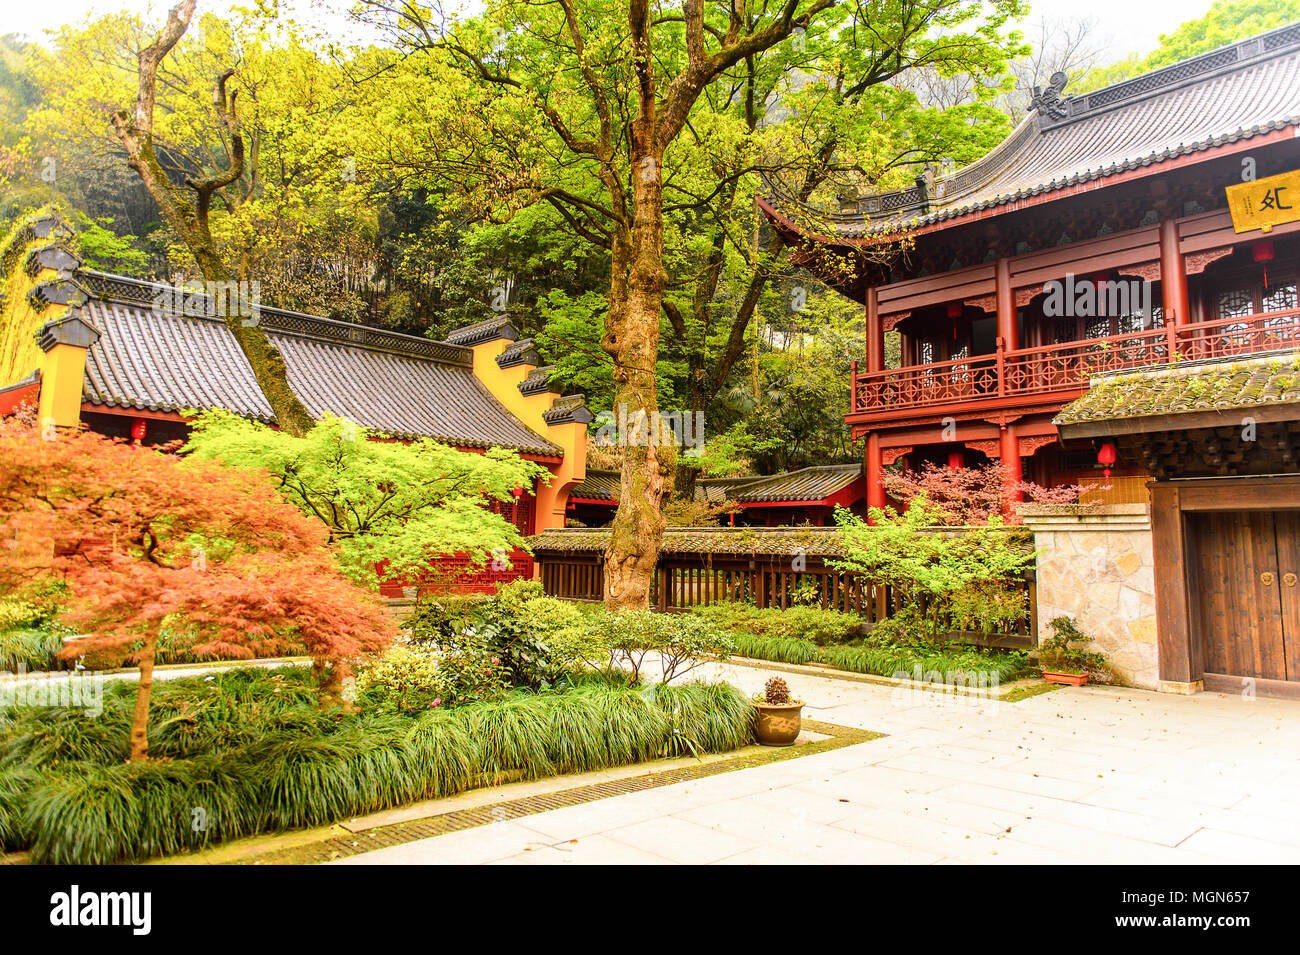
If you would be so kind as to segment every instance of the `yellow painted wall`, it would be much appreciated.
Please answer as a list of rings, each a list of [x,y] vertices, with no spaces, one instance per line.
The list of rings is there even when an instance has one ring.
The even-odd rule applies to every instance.
[[[80,422],[87,349],[72,345],[58,344],[44,354],[38,412],[42,423],[52,420],[54,424],[64,427],[76,427]]]
[[[503,339],[480,344],[472,347],[475,374],[494,396],[516,417],[527,426],[563,449],[563,458],[561,464],[548,466],[553,474],[548,485],[539,485],[536,492],[535,513],[535,530],[540,531],[564,526],[567,501],[570,490],[585,479],[586,441],[586,426],[576,422],[550,426],[542,417],[557,396],[549,392],[526,396],[520,393],[518,386],[537,366],[525,363],[502,369],[495,360],[511,343]]]
[[[39,312],[28,300],[28,293],[35,285],[59,277],[53,270],[41,270],[34,278],[27,275],[24,268],[28,252],[33,248],[48,244],[49,240],[36,239],[29,243],[18,252],[10,273],[3,278],[4,302],[0,312],[0,387],[12,384],[26,377],[42,365],[43,354],[36,342],[36,334],[46,322],[63,316],[67,306],[49,306]]]

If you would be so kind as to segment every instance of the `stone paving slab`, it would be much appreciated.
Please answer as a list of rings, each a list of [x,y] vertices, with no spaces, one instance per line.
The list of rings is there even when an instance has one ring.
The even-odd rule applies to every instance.
[[[868,742],[413,842],[347,859],[356,865],[387,862],[540,864],[653,863],[779,864],[852,862],[925,864],[1300,863],[1300,828],[1294,823],[1300,803],[1300,703],[1227,694],[1171,695],[1100,686],[1055,691],[1016,702],[944,699],[891,687],[806,674],[788,674],[787,681],[813,720],[890,734]],[[761,689],[766,672],[712,663],[703,678],[726,679],[750,694]]]

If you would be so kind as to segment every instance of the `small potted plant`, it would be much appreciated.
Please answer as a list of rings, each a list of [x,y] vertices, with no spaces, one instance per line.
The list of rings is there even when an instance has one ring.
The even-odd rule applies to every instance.
[[[1083,633],[1073,617],[1059,616],[1048,622],[1054,636],[1042,642],[1038,649],[1038,660],[1044,679],[1053,683],[1077,686],[1086,684],[1092,674],[1104,672],[1107,666],[1105,658],[1102,654],[1085,650],[1081,647],[1092,642],[1092,638]]]
[[[755,734],[759,744],[770,746],[788,746],[794,743],[801,731],[801,710],[804,702],[791,699],[789,687],[781,677],[773,677],[766,682],[763,696],[754,696],[754,705],[757,711]]]

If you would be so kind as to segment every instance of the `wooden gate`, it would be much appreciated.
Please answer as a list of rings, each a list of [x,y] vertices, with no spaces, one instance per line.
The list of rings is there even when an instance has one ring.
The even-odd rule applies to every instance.
[[[1195,556],[1197,622],[1208,683],[1214,676],[1300,682],[1300,511],[1236,511],[1189,514],[1190,529]]]

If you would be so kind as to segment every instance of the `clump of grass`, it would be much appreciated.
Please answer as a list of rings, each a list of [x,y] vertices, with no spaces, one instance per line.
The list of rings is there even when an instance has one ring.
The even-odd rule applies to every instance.
[[[834,668],[875,675],[891,676],[900,672],[911,675],[918,664],[924,672],[955,673],[982,672],[991,676],[996,674],[999,681],[1012,680],[1025,671],[1026,665],[1023,652],[985,652],[967,649],[941,650],[918,652],[903,647],[862,645],[841,645],[819,646],[811,641],[735,634],[738,656],[791,664],[821,663]]]
[[[63,645],[61,632],[41,629],[0,631],[0,671],[19,672],[33,672],[59,669],[61,664],[56,655]]]
[[[306,671],[241,670],[202,680],[177,680],[158,683],[150,727],[152,762],[124,762],[130,719],[128,692],[116,685],[105,693],[103,714],[93,719],[73,710],[21,708],[0,713],[0,844],[7,850],[30,847],[34,863],[99,864],[188,851],[253,834],[318,825],[415,801],[449,795],[505,773],[529,778],[620,765],[683,751],[727,751],[752,741],[752,706],[731,686],[691,684],[647,689],[590,680],[562,692],[516,693],[504,699],[419,714],[351,713],[317,709]]]
[[[734,637],[737,655],[792,664],[804,664],[818,660],[822,652],[822,648],[812,641],[785,637],[767,637],[735,632]]]

